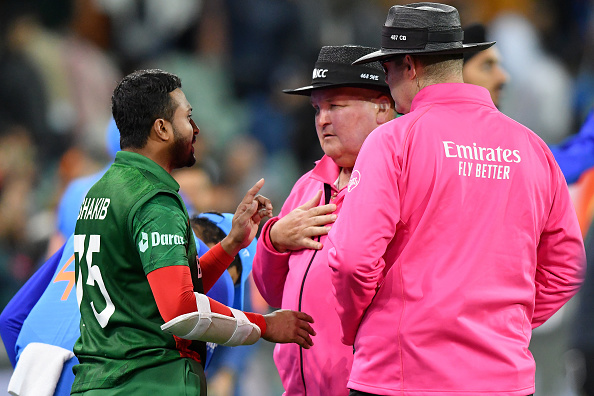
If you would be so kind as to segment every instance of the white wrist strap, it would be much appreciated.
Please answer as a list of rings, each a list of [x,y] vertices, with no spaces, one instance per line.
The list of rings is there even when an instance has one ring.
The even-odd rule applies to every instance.
[[[208,297],[203,294],[195,293],[198,311],[178,316],[161,326],[162,330],[173,334],[181,338],[211,342],[228,346],[249,345],[254,343],[261,337],[261,331],[259,327],[248,320],[245,314],[241,311],[231,308],[230,309],[234,317],[231,317],[211,312],[210,303]]]

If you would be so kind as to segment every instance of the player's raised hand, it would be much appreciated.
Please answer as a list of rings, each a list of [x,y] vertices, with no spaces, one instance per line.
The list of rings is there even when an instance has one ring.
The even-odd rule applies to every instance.
[[[315,336],[316,333],[310,324],[314,322],[312,317],[306,313],[289,310],[280,309],[264,316],[266,323],[266,332],[261,337],[268,341],[279,343],[295,343],[308,350],[313,344],[311,336]]]
[[[248,246],[256,236],[260,222],[263,218],[272,216],[272,205],[269,199],[263,196],[258,194],[265,182],[262,177],[252,188],[250,188],[238,206],[232,221],[232,228],[228,235],[221,242],[221,246],[229,255],[234,256],[243,248]]]

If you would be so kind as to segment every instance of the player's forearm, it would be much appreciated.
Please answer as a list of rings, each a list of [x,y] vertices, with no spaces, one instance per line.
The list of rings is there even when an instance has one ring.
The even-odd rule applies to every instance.
[[[222,247],[220,243],[212,248],[200,258],[199,262],[202,274],[202,280],[205,293],[209,291],[216,282],[233,261],[234,257],[229,255]]]

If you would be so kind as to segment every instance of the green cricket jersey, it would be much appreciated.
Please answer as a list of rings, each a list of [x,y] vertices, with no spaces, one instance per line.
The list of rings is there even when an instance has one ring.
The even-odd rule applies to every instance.
[[[196,347],[202,348],[204,344],[175,338],[159,329],[164,322],[160,315],[148,282],[146,275],[156,269],[173,265],[189,265],[193,273],[195,291],[202,292],[202,284],[196,258],[196,248],[185,205],[178,193],[179,185],[168,172],[151,160],[137,153],[119,151],[114,163],[105,174],[89,191],[81,207],[76,224],[74,241],[77,296],[81,313],[80,336],[73,349],[81,364],[74,367],[75,377],[72,392],[112,387],[123,382],[138,370],[159,365],[184,356],[196,356]]]

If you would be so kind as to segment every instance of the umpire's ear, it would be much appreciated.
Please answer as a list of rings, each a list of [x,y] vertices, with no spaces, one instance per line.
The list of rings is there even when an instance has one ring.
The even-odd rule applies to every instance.
[[[377,99],[377,110],[376,121],[378,126],[395,118],[395,112],[393,108],[391,100],[387,96],[383,95]]]

